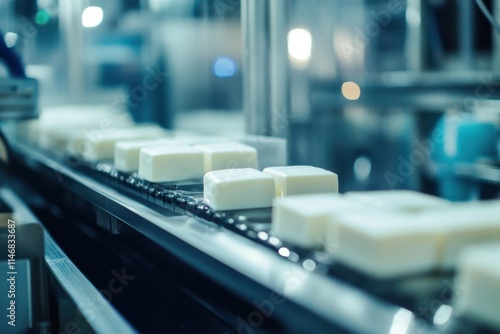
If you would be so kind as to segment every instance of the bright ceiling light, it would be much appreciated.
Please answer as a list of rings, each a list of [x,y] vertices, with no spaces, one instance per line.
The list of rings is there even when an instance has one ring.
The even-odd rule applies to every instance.
[[[296,28],[289,31],[288,36],[288,50],[289,56],[292,61],[301,62],[308,62],[311,56],[312,42],[312,38],[311,34],[308,30],[300,28]]]
[[[82,24],[83,26],[88,28],[97,26],[102,22],[103,18],[103,12],[102,8],[95,6],[86,7],[82,14]]]

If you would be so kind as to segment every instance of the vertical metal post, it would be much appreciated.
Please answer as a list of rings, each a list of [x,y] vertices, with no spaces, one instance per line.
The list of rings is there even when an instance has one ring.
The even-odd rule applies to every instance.
[[[59,4],[61,31],[64,43],[67,68],[67,79],[68,95],[72,101],[78,101],[83,94],[84,84],[84,48],[83,44],[84,42],[83,27],[81,23],[81,17],[84,7],[85,1],[61,1]]]
[[[287,12],[289,0],[271,0],[269,6],[270,44],[270,83],[271,87],[270,106],[270,123],[273,136],[277,137],[286,138],[290,113],[289,102],[289,66],[287,48],[288,21]]]
[[[492,28],[493,43],[492,66],[493,71],[498,72],[500,72],[500,34],[499,34],[495,31],[496,30]],[[493,0],[493,15],[496,21],[499,22],[500,18],[500,0]]]
[[[464,69],[469,70],[474,70],[474,64],[473,60],[474,54],[474,32],[475,28],[474,19],[474,0],[462,0],[458,2],[459,4],[459,41],[460,55]]]
[[[241,7],[242,28],[243,42],[243,67],[244,71],[243,88],[244,111],[246,116],[246,130],[248,134],[259,135],[271,135],[270,116],[269,53],[268,18],[268,0],[242,0]]]
[[[406,53],[407,63],[408,70],[418,72],[422,71],[424,69],[425,59],[424,39],[423,28],[425,25],[423,21],[425,18],[423,14],[423,5],[422,0],[407,0],[406,16],[407,28],[405,49]]]

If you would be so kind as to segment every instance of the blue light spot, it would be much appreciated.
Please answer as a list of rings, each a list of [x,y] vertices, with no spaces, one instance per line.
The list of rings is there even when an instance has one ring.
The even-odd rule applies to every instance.
[[[234,60],[228,57],[220,57],[215,60],[213,67],[213,71],[214,73],[217,77],[225,78],[234,76],[237,70],[236,63]]]

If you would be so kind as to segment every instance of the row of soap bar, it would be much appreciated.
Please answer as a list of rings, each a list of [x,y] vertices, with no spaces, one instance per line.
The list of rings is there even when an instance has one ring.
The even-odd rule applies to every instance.
[[[422,273],[437,269],[449,270],[455,267],[457,255],[462,248],[473,243],[500,240],[500,201],[452,204],[436,197],[408,191],[375,191],[348,193],[344,195],[313,195],[276,199],[273,205],[272,229],[274,234],[286,241],[304,247],[323,247],[338,260],[371,276],[382,278],[387,278]]]
[[[375,191],[373,192],[354,192],[343,195],[327,195],[305,196],[277,200],[274,204],[273,227],[276,234],[288,241],[304,247],[315,247],[320,245],[331,246],[333,237],[328,232],[334,228],[335,224],[334,218],[346,212],[362,214],[367,211],[369,215],[374,211],[378,213],[393,212],[416,212],[428,209],[439,208],[449,205],[449,202],[432,196],[409,191]]]
[[[116,130],[132,128],[134,124],[130,117],[127,113],[118,112],[105,106],[64,106],[44,109],[39,118],[35,120],[31,120],[19,123],[18,131],[20,140],[39,146],[47,150],[61,153],[65,151],[71,139],[78,137],[87,138],[91,140],[95,139],[99,134],[108,134]]]
[[[500,212],[500,201],[492,201],[468,203],[451,203],[436,197],[409,191],[374,191],[370,192],[354,192],[343,195],[323,194],[274,199],[272,229],[274,234],[291,243],[306,247],[322,246],[337,260],[372,277],[385,279],[425,273],[434,270],[456,270],[457,276],[452,294],[456,297],[453,301],[456,315],[483,323],[492,328],[500,329]]]
[[[196,134],[168,131],[154,124],[136,124],[131,121],[127,114],[114,112],[101,108],[91,109],[79,107],[68,107],[63,109],[50,110],[42,113],[40,119],[21,123],[19,127],[20,139],[55,153],[68,153],[74,156],[79,156],[84,160],[92,162],[113,159],[115,151],[115,145],[119,142],[123,142],[164,140],[167,146],[169,139],[173,145],[190,145],[227,142],[231,139],[214,136],[201,136]],[[127,165],[125,160],[124,171],[136,171],[138,167],[132,168]],[[154,145],[151,143],[144,143],[144,145]]]
[[[250,208],[271,207],[274,196],[287,196],[299,194],[330,192],[338,192],[338,179],[336,174],[322,169],[309,166],[277,167],[267,168],[262,172],[258,171],[258,156],[255,148],[221,137],[174,134],[154,125],[134,125],[128,120],[122,120],[106,131],[95,126],[100,122],[96,115],[79,113],[75,117],[77,122],[64,121],[65,127],[57,127],[57,119],[60,115],[48,119],[51,121],[30,123],[39,140],[38,144],[43,148],[56,151],[61,150],[90,162],[94,162],[114,159],[115,168],[123,172],[138,172],[139,177],[151,182],[171,182],[204,177],[205,199],[214,210],[230,210]]]
[[[286,196],[311,193],[338,192],[338,178],[336,174],[317,167],[307,166],[267,167],[263,172],[256,169],[258,165],[257,151],[252,147],[240,143],[230,142],[215,142],[202,144],[186,145],[177,139],[160,139],[147,141],[127,141],[117,142],[115,146],[114,163],[117,169],[127,172],[138,170],[139,177],[151,182],[163,182],[178,181],[203,177],[205,201],[215,210],[229,210],[270,207],[275,196]]]
[[[126,155],[132,158],[131,152],[133,152],[133,159],[128,160],[129,164],[124,167],[132,167],[138,159],[138,172],[139,176],[151,182],[161,182],[178,181],[187,179],[200,178],[207,172],[215,170],[234,168],[258,168],[258,158],[256,149],[247,145],[233,142],[200,144],[191,146],[180,144],[175,142],[165,143],[158,146],[149,146],[141,148],[137,157],[136,150],[128,150]],[[118,142],[115,155],[115,163],[118,169],[125,169],[120,163],[120,153],[125,151],[122,144]]]
[[[104,129],[96,127],[97,119],[93,116],[88,116],[75,123],[65,122],[63,127],[57,127],[57,123],[53,119],[49,122],[28,123],[36,134],[34,142],[44,149],[59,153],[63,152],[90,162],[94,162],[114,159],[115,166],[119,171],[130,172],[138,171],[139,175],[150,182],[163,182],[176,181],[193,178],[201,178],[206,171],[227,168],[258,168],[258,162],[257,151],[252,147],[235,142],[223,137],[195,135],[169,132],[155,125],[133,125],[126,122],[114,124],[118,128]]]

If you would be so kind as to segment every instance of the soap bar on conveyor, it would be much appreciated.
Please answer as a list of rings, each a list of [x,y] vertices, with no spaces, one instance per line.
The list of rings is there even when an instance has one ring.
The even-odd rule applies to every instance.
[[[236,169],[229,169],[213,171],[206,173],[203,180],[204,188],[204,198],[207,204],[213,209],[217,211],[271,207],[274,196],[274,185],[273,178],[255,169],[247,168],[240,168]]]
[[[141,148],[140,152],[138,176],[146,180],[152,182],[168,182],[185,180],[203,177],[204,171],[204,161],[203,152],[190,146],[172,146],[159,146]]]
[[[204,152],[205,172],[224,169],[247,168],[251,168],[258,169],[258,160],[256,148],[244,144],[233,142],[228,142],[224,143],[215,143],[195,145],[195,147]]]
[[[284,197],[285,196],[305,194],[326,193],[338,193],[338,178],[337,174],[321,168],[310,166],[286,166],[284,167],[269,167],[264,169],[263,172],[273,177],[275,181],[275,186],[276,196]]]
[[[124,141],[120,141],[115,144],[114,157],[114,164],[117,169],[123,172],[133,172],[138,170],[139,166],[140,149],[147,147],[155,147],[170,146],[181,145],[178,141],[172,139],[160,138],[162,139],[140,140]]]

